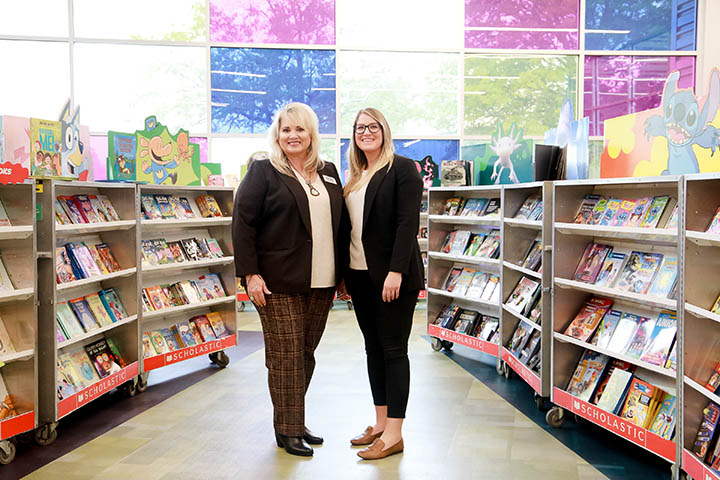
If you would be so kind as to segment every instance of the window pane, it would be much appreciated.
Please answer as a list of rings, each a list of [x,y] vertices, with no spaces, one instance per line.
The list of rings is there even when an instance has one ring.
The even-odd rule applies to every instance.
[[[524,136],[543,135],[545,131],[557,125],[561,106],[568,97],[576,110],[577,56],[518,56],[514,57],[498,56],[467,55],[465,59],[464,100],[464,130],[466,135],[492,135],[495,131],[496,122],[500,121],[507,126],[514,122],[524,129]]]
[[[19,35],[51,37],[68,37],[68,5],[66,1],[50,0],[25,0],[21,1],[0,1],[0,35]]]
[[[34,117],[52,120],[57,119],[65,103],[70,96],[69,67],[69,48],[67,43],[40,42],[0,41],[3,65],[12,66],[12,71],[8,70],[2,76],[0,94],[1,113],[26,117]],[[89,126],[89,118],[81,111],[81,123]]]
[[[470,48],[537,49],[578,49],[579,7],[579,0],[539,0],[533,1],[517,0],[490,1],[486,0],[466,0],[465,19],[465,47]]]
[[[694,50],[696,38],[696,0],[587,0],[585,23],[586,27],[585,48],[591,50]]]
[[[81,106],[83,123],[87,123],[93,131],[110,130],[131,132],[144,128],[144,120],[147,116],[156,115],[159,122],[167,126],[173,134],[180,127],[195,133],[207,132],[207,117],[206,54],[204,48],[184,47],[77,44],[75,48],[75,83],[77,103]],[[118,66],[133,65],[129,72]],[[158,59],[173,59],[173,62],[158,61]]]
[[[341,132],[346,136],[351,134],[353,121],[359,109],[371,106],[378,108],[388,119],[394,136],[439,135],[456,135],[458,131],[458,70],[459,54],[429,53],[363,52],[343,51],[340,58],[339,69],[343,84],[339,94],[341,109]]]
[[[328,50],[296,50],[237,48],[211,48],[212,126],[213,133],[264,133],[270,126],[274,113],[289,102],[298,101],[310,105],[318,115],[321,133],[335,133],[335,52]]]
[[[124,0],[121,7],[110,7],[107,2],[95,0],[74,0],[74,28],[76,37],[148,40],[185,41],[205,41],[207,37],[207,9],[205,0]]]
[[[678,84],[679,88],[690,88],[694,86],[695,64],[695,57],[639,57],[617,56],[589,56],[585,58],[584,79],[584,116],[590,116],[590,136],[603,136],[605,119],[654,108],[660,105],[665,81],[672,71],[679,70],[681,74]]]
[[[601,158],[604,147],[604,140],[589,140],[589,174],[588,178],[593,179],[600,178],[600,168]]]
[[[211,41],[218,42],[296,44],[331,45],[335,43],[335,0],[306,0],[302,1],[270,0],[250,0],[239,2],[235,0],[210,0],[210,19]]]
[[[385,50],[402,49],[418,50],[426,48],[439,49],[460,49],[463,44],[463,32],[459,27],[462,23],[464,7],[464,0],[446,0],[442,2],[435,0],[416,0],[411,3],[382,0],[366,0],[354,2],[339,2],[337,6],[338,29],[337,27],[338,45],[344,48],[361,48]]]

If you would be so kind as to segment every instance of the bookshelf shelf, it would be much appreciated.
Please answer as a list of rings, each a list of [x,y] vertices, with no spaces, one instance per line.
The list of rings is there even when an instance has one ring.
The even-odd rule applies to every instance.
[[[144,220],[141,221],[141,228],[145,231],[150,231],[171,229],[184,228],[212,227],[223,226],[229,226],[232,222],[232,217],[214,217],[204,218],[181,219]]]
[[[717,314],[710,311],[697,306],[686,302],[685,305],[685,310],[690,313],[698,317],[708,319],[720,323],[720,315]]]
[[[418,238],[417,241],[418,241],[418,245],[422,251],[427,251],[428,245],[428,239],[426,238]]]
[[[60,291],[67,290],[75,288],[82,287],[96,283],[98,283],[117,278],[128,277],[135,274],[137,270],[136,267],[129,268],[103,275],[74,281],[65,283],[57,284],[57,290]]]
[[[35,425],[35,411],[29,411],[4,420],[0,422],[0,440],[5,440],[33,429]]]
[[[0,293],[0,303],[26,300],[33,297],[35,294],[35,288],[24,288],[22,289],[17,289],[1,292]]]
[[[115,328],[128,324],[137,320],[137,315],[133,315],[110,325],[103,326],[85,333],[85,334],[74,337],[63,342],[58,342],[58,350],[81,342],[112,330]]]
[[[440,215],[428,215],[429,222],[439,224],[464,225],[493,226],[500,227],[501,221],[498,217],[492,218],[487,218],[479,216],[462,216]]]
[[[143,361],[143,367],[144,371],[149,371],[202,355],[214,353],[237,345],[237,335],[230,335],[225,337],[207,342],[197,345],[146,358]]]
[[[11,240],[13,239],[20,240],[28,238],[32,236],[34,232],[34,228],[33,225],[22,225],[18,226],[6,226],[0,227],[0,240]]]
[[[454,262],[477,265],[490,267],[495,269],[499,268],[500,261],[498,259],[494,259],[483,257],[477,257],[461,255],[460,256],[437,252],[428,252],[428,257],[431,258],[450,262]]]
[[[539,376],[524,364],[506,347],[502,347],[501,352],[501,359],[514,371],[529,385],[530,385],[537,394],[542,395],[541,380]]]
[[[33,357],[35,353],[35,349],[33,347],[32,349],[28,349],[4,355],[0,355],[0,362],[4,363],[8,363],[19,360],[23,360],[28,359]]]
[[[163,273],[182,270],[203,268],[221,265],[228,265],[233,263],[235,257],[229,256],[218,258],[196,261],[189,261],[178,263],[170,263],[162,265],[144,265],[141,267],[143,274],[152,274]]]
[[[696,480],[720,480],[720,474],[703,463],[695,454],[684,448],[682,452],[682,466],[683,470]]]
[[[686,385],[691,387],[697,392],[706,397],[710,400],[720,405],[720,397],[692,379],[686,375],[684,377],[684,381]]]
[[[236,299],[232,296],[225,296],[216,299],[195,303],[169,308],[147,312],[143,312],[143,320],[145,321],[157,318],[174,315],[186,312],[210,307],[212,306],[235,302]]]
[[[612,239],[623,239],[630,240],[641,243],[653,243],[671,245],[676,245],[678,241],[678,235],[676,230],[666,229],[625,227],[592,225],[565,223],[560,222],[555,224],[555,228],[557,232],[567,235],[575,235],[588,236]]]
[[[55,233],[58,238],[63,238],[73,236],[104,232],[119,230],[128,230],[137,226],[137,222],[134,220],[121,220],[119,221],[96,223],[77,224],[57,225],[55,228]]]
[[[527,324],[529,324],[531,328],[538,331],[538,332],[542,332],[542,327],[528,318],[514,311],[503,304],[502,307],[503,312],[508,314],[514,317],[519,321],[523,321]]]
[[[596,294],[598,295],[640,304],[657,309],[672,310],[676,310],[677,303],[673,300],[656,296],[632,293],[612,288],[608,288],[571,280],[555,277],[555,286],[565,289],[571,289]]]
[[[504,267],[517,272],[523,275],[531,277],[538,279],[542,279],[542,273],[537,272],[506,261],[502,263]]]
[[[720,235],[711,233],[692,231],[686,231],[686,239],[697,245],[702,246],[720,247]]]
[[[523,228],[531,229],[536,230],[542,230],[543,224],[541,220],[535,221],[510,218],[503,219],[503,224],[507,226]]]
[[[138,363],[136,360],[120,371],[96,382],[84,389],[58,402],[57,411],[58,409],[58,420],[88,403],[98,398],[111,390],[120,386],[131,380],[139,374]]]
[[[495,343],[485,341],[479,338],[473,337],[463,334],[438,326],[439,325],[428,324],[427,334],[431,336],[443,340],[459,344],[478,351],[497,357],[499,353],[499,345]]]
[[[439,289],[433,288],[428,288],[427,290],[429,294],[437,295],[456,300],[460,300],[472,305],[481,306],[494,311],[499,310],[499,305],[496,303],[463,296],[455,295],[451,292]]]

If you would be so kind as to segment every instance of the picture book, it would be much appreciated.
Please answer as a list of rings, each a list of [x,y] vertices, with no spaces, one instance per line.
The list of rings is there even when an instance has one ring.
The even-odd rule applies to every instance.
[[[72,224],[73,222],[68,215],[63,207],[61,203],[58,199],[55,199],[54,204],[54,208],[56,223],[60,225]]]
[[[538,202],[541,201],[540,195],[536,194],[532,194],[527,197],[516,213],[514,217],[516,219],[521,219],[525,220],[529,219],[530,214],[534,209]]]
[[[608,347],[611,338],[623,313],[617,310],[609,310],[604,315],[590,343],[604,349]]]
[[[541,220],[543,211],[543,203],[541,198],[536,204],[535,206],[528,216],[528,220],[533,221]]]
[[[99,328],[99,326],[94,317],[86,301],[83,297],[70,300],[68,302],[75,315],[80,322],[83,328],[87,332]]]
[[[185,347],[185,345],[180,343],[175,337],[170,328],[163,328],[159,330],[163,336],[168,347],[169,347],[170,351],[174,351]]]
[[[192,333],[190,325],[188,321],[180,321],[175,326],[177,330],[178,334],[181,338],[186,346],[192,346],[197,344],[197,341]]]
[[[565,331],[564,334],[583,341],[587,341],[592,336],[606,312],[609,310],[613,303],[611,300],[597,297],[594,297],[585,303]]]
[[[529,303],[540,286],[539,282],[535,281],[523,276],[519,281],[515,288],[505,303],[505,307],[517,313],[522,315],[528,306]]]
[[[190,238],[188,239],[183,239],[180,241],[187,258],[191,261],[196,261],[201,260],[199,248],[194,238]]]
[[[74,259],[82,272],[84,278],[89,278],[103,275],[101,271],[88,249],[86,244],[83,242],[69,242],[65,247],[71,260]]]
[[[152,265],[159,265],[159,259],[155,251],[154,244],[152,240],[141,240],[141,250],[143,255],[143,259],[147,264]]]
[[[650,342],[651,335],[655,326],[656,319],[654,318],[640,316],[635,331],[631,339],[627,345],[624,354],[631,358],[639,359],[648,346]]]
[[[88,245],[87,248],[93,259],[100,271],[104,275],[110,273],[102,259],[99,254],[95,245]]]
[[[676,336],[677,328],[677,321],[675,313],[668,311],[664,311],[659,314],[650,336],[649,343],[641,355],[640,360],[659,366],[664,366]]]
[[[201,237],[196,237],[195,240],[198,247],[199,254],[200,258],[209,259],[213,258],[212,252],[211,252],[209,247],[205,238]],[[462,255],[462,252],[459,254]]]
[[[637,367],[634,365],[628,362],[617,359],[612,359],[592,398],[591,403],[596,404],[602,396],[607,385],[615,369],[619,369],[634,373]]]
[[[64,399],[69,397],[76,393],[74,386],[65,373],[62,367],[58,361],[57,372],[56,371],[57,390],[57,396],[58,400]],[[2,379],[0,376],[0,399],[3,399],[5,394],[7,394],[3,392],[4,385],[2,383]]]
[[[452,304],[445,307],[438,316],[437,320],[439,325],[443,328],[447,328],[452,329],[462,309],[458,305]]]
[[[108,222],[112,221],[112,220],[105,207],[96,195],[88,195],[87,197],[90,203],[100,222]]]
[[[630,255],[618,279],[616,288],[625,291],[641,294],[646,294],[663,259],[663,255],[659,253],[649,253],[633,251]]]
[[[651,197],[643,197],[635,200],[635,205],[625,226],[632,227],[639,227],[643,219],[651,205],[652,199]]]
[[[14,353],[16,350],[14,345],[9,335],[4,322],[0,318],[0,354],[7,354]]]
[[[597,277],[595,283],[595,285],[603,287],[612,288],[614,285],[619,273],[622,269],[628,254],[615,251],[611,251],[607,256]]]
[[[194,317],[189,320],[195,324],[199,331],[204,341],[208,341],[215,340],[216,337],[208,319],[204,315],[200,315]]]
[[[492,301],[493,298],[497,296],[497,292],[499,283],[499,277],[495,275],[491,275],[488,279],[488,282],[484,290],[480,300],[487,301]]]
[[[481,233],[473,233],[469,242],[468,243],[467,247],[462,255],[469,256],[476,256],[477,252],[481,246],[485,238],[485,234]]]
[[[440,252],[445,253],[449,253],[452,247],[457,232],[458,231],[455,230],[448,232],[440,249]]]
[[[491,258],[495,258],[499,255],[500,247],[500,235],[499,230],[492,230],[485,238],[483,242],[477,251],[475,256],[480,257]]]
[[[219,244],[217,240],[213,238],[207,238],[206,242],[211,253],[214,258],[222,258],[224,255],[223,251]],[[472,255],[472,253],[468,253],[467,251],[463,254],[468,255]],[[178,242],[178,247],[182,253],[182,249]],[[468,247],[469,248],[471,247],[472,243],[470,243]],[[473,240],[477,236],[473,236]]]
[[[110,131],[108,134],[108,162],[107,169],[109,180],[130,181],[134,182],[136,179],[136,167],[137,135],[124,134],[117,132]]]
[[[650,404],[657,388],[638,378],[634,378],[631,382],[625,403],[620,416],[628,420],[638,426],[644,427],[650,410]]]
[[[90,361],[101,379],[118,372],[122,369],[121,368],[116,361],[112,352],[107,344],[105,339],[103,338],[84,347]]]
[[[659,196],[653,197],[651,204],[645,216],[640,224],[641,227],[652,228],[656,228],[667,206],[671,199],[668,195]]]
[[[592,214],[589,224],[596,225],[600,224],[604,214],[607,207],[608,201],[605,197],[601,197],[595,205],[592,210]]]
[[[209,217],[222,217],[223,215],[219,206],[215,198],[211,195],[201,195],[195,198],[196,205],[197,205],[202,217],[208,218]]]
[[[151,341],[151,332],[143,332],[142,336],[143,354],[143,359],[148,358],[158,354],[153,345]]]
[[[500,198],[492,198],[487,200],[488,202],[483,212],[482,216],[487,217],[492,217],[499,216],[500,210]]]
[[[463,255],[469,242],[471,232],[464,230],[456,230],[454,238],[452,244],[448,253],[451,255],[458,256]]]
[[[611,374],[609,374],[608,381],[601,395],[597,401],[597,406],[602,409],[610,413],[618,414],[622,406],[631,382],[633,378],[633,374],[631,371],[619,368],[614,368]]]
[[[490,277],[490,274],[478,271],[473,278],[465,294],[465,296],[472,298],[478,299],[481,297]]]
[[[105,266],[109,272],[116,272],[121,270],[120,266],[110,250],[109,245],[105,243],[101,243],[96,245],[96,249],[102,262]]]
[[[32,170],[31,175],[36,178],[47,178],[60,177],[62,173],[61,154],[63,141],[60,122],[54,121],[30,118],[30,149]]]
[[[158,263],[161,265],[172,263],[171,253],[169,249],[167,244],[164,239],[153,239],[151,241],[153,245],[154,252],[158,259]]]
[[[464,296],[477,271],[475,268],[465,267],[460,274],[452,290],[455,295]],[[196,283],[203,299],[209,300],[215,297],[216,293],[209,293],[204,281],[201,283],[202,276]]]
[[[109,314],[113,317],[115,321],[119,321],[128,317],[128,315],[116,291],[112,288],[101,290],[99,293],[100,298]]]
[[[527,322],[521,321],[517,326],[507,346],[516,356],[520,354],[519,353],[529,339],[531,334],[534,330]]]
[[[541,336],[539,331],[533,330],[530,335],[530,337],[526,343],[519,353],[519,359],[523,364],[527,364],[531,357],[537,353],[540,349],[540,342]]]
[[[167,353],[171,351],[171,349],[168,345],[161,331],[157,330],[154,330],[149,333],[150,340],[153,347],[156,353],[159,354]]]
[[[141,209],[145,219],[152,220],[162,219],[163,218],[155,199],[154,195],[150,194],[141,194]]]
[[[94,209],[87,195],[74,195],[73,198],[81,214],[86,221],[86,223],[99,223],[102,221]]]
[[[58,354],[58,365],[62,367],[63,372],[68,380],[69,380],[77,391],[85,388],[89,386],[89,382],[86,382],[83,375],[78,367],[76,366],[70,353]]]
[[[73,364],[80,375],[84,385],[89,386],[100,380],[100,378],[84,350],[72,352],[70,354]]]
[[[449,272],[444,284],[443,290],[450,292],[452,292],[463,269],[462,267],[452,267]]]
[[[185,218],[195,218],[195,214],[192,209],[190,201],[187,197],[178,197],[178,202],[184,212]],[[181,209],[176,209],[176,214],[179,210]]]
[[[703,410],[703,419],[693,444],[692,451],[701,459],[705,459],[708,452],[710,442],[714,437],[718,422],[720,419],[720,407],[710,400]]]
[[[185,255],[184,251],[180,242],[178,240],[173,242],[167,242],[167,248],[170,253],[173,262],[177,263],[181,263],[187,261],[187,257]]]
[[[169,329],[178,348],[186,348],[195,344],[186,344],[183,338],[180,334],[179,329],[177,325],[171,325]]]
[[[621,317],[613,333],[609,343],[608,342],[607,350],[617,353],[624,353],[643,317],[639,315],[627,312],[624,312]]]
[[[480,339],[485,341],[489,341],[493,335],[497,330],[499,325],[499,320],[495,318],[489,317],[483,322],[482,329],[479,329],[477,335]]]
[[[219,312],[211,312],[204,315],[209,321],[215,335],[218,339],[229,335],[232,333],[226,326]],[[463,312],[466,312],[465,309]],[[462,312],[461,316],[462,319]]]
[[[583,400],[589,402],[598,384],[603,373],[609,362],[609,357],[605,355],[589,350],[585,350],[570,380],[566,392]]]
[[[630,219],[634,212],[637,205],[637,201],[630,199],[623,199],[621,202],[617,212],[610,225],[615,226],[628,226]]]
[[[67,302],[61,302],[56,305],[56,316],[61,325],[70,338],[82,335],[87,332],[85,331],[70,307]]]
[[[678,227],[678,205],[676,204],[673,208],[672,212],[667,223],[666,224],[664,228],[667,229],[677,229]]]
[[[115,359],[121,368],[125,368],[127,365],[121,353],[116,341],[112,338],[106,338],[107,344],[112,352]]]
[[[55,257],[56,275],[57,283],[61,284],[77,280],[72,269],[71,262],[64,247],[57,247]]]
[[[611,225],[614,219],[620,208],[623,199],[612,198],[608,200],[608,201],[602,217],[598,225]]]
[[[590,223],[592,217],[592,213],[595,206],[602,197],[601,195],[587,194],[583,200],[573,221],[573,223],[580,224],[586,224]]]
[[[109,199],[106,195],[97,195],[97,199],[101,202],[108,217],[110,221],[119,221],[120,218],[112,204]]]
[[[480,199],[476,198],[469,198],[465,203],[459,215],[462,216],[475,216],[475,211],[478,205]]]
[[[651,432],[656,434],[667,440],[671,440],[675,426],[677,405],[676,396],[663,391],[661,402],[654,419],[649,429]]]
[[[152,305],[154,310],[160,310],[171,307],[169,300],[168,300],[162,287],[160,286],[152,286],[144,289],[144,293],[145,292]]]
[[[541,264],[542,258],[543,248],[541,239],[535,239],[531,245],[527,253],[522,262],[521,266],[530,270],[536,271]]]
[[[59,344],[65,341],[69,338],[62,328],[59,322],[59,321],[56,320],[56,333],[57,343]],[[2,340],[0,340],[0,344],[2,344]],[[2,353],[1,350],[0,353]]]
[[[98,293],[92,293],[94,294],[87,295],[85,299],[90,310],[94,316],[96,321],[102,326],[112,325],[113,319],[108,313],[99,297]]]
[[[667,298],[669,295],[676,280],[678,269],[678,258],[674,256],[665,256],[650,289],[649,294]]]
[[[179,287],[188,301],[188,303],[196,303],[201,301],[201,298],[196,286],[195,286],[194,282],[188,281],[186,280],[179,283]]]
[[[172,219],[176,218],[176,215],[174,207],[170,201],[169,196],[161,194],[155,194],[155,200],[159,210],[162,218],[166,218]]]
[[[573,276],[573,280],[588,283],[594,283],[602,267],[606,257],[612,250],[612,247],[600,244],[590,243],[587,246]]]
[[[61,205],[64,209],[66,213],[71,220],[73,224],[82,224],[87,223],[84,217],[81,213],[72,196],[58,196],[57,198]]]

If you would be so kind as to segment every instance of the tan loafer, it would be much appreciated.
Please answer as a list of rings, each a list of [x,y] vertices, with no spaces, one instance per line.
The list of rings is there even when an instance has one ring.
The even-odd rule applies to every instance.
[[[368,426],[362,434],[351,439],[351,445],[370,445],[377,439],[381,436],[383,432],[380,432],[376,434],[372,434],[373,426]]]
[[[371,446],[359,451],[357,455],[364,459],[369,460],[381,459],[404,451],[404,444],[402,439],[391,447],[384,449],[385,446],[383,440],[377,439]]]

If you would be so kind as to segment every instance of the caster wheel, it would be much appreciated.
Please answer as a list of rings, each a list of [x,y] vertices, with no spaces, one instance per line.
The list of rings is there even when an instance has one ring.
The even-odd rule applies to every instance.
[[[582,417],[576,414],[574,415],[575,421],[576,423],[580,425],[585,425],[591,422]]]
[[[224,351],[220,351],[209,354],[209,357],[212,363],[222,368],[226,367],[229,364],[230,360],[226,353]]]
[[[534,398],[535,400],[536,406],[538,410],[543,410],[544,408],[544,398],[536,393]]]
[[[448,351],[452,350],[454,344],[453,343],[453,342],[442,340],[442,348]]]
[[[562,426],[565,420],[564,411],[561,407],[556,406],[549,410],[546,415],[546,421],[550,426],[554,428],[558,428]]]
[[[130,397],[134,397],[138,392],[137,388],[136,379],[134,379],[129,381],[122,385],[122,389],[126,396]]]
[[[505,364],[503,362],[499,362],[496,366],[496,373],[497,371],[498,375],[503,376],[504,374],[504,369],[507,368]]]
[[[354,306],[352,301],[347,301],[347,306],[349,311],[353,311],[354,307]]]
[[[16,453],[16,448],[15,444],[9,441],[4,441],[0,446],[0,464],[4,465],[8,465],[14,460]]]
[[[53,443],[57,438],[56,424],[47,424],[39,427],[35,430],[34,439],[36,444],[40,446],[47,446]]]
[[[145,373],[138,376],[137,379],[136,389],[138,393],[142,393],[146,391],[148,382],[149,373]]]
[[[244,311],[245,309],[245,302],[239,302],[237,306],[237,311],[240,312]]]
[[[512,377],[513,379],[513,370],[506,364],[504,368],[504,377],[508,380],[510,380]]]
[[[439,338],[431,337],[431,346],[433,350],[437,352],[441,350],[443,347],[442,342]]]

